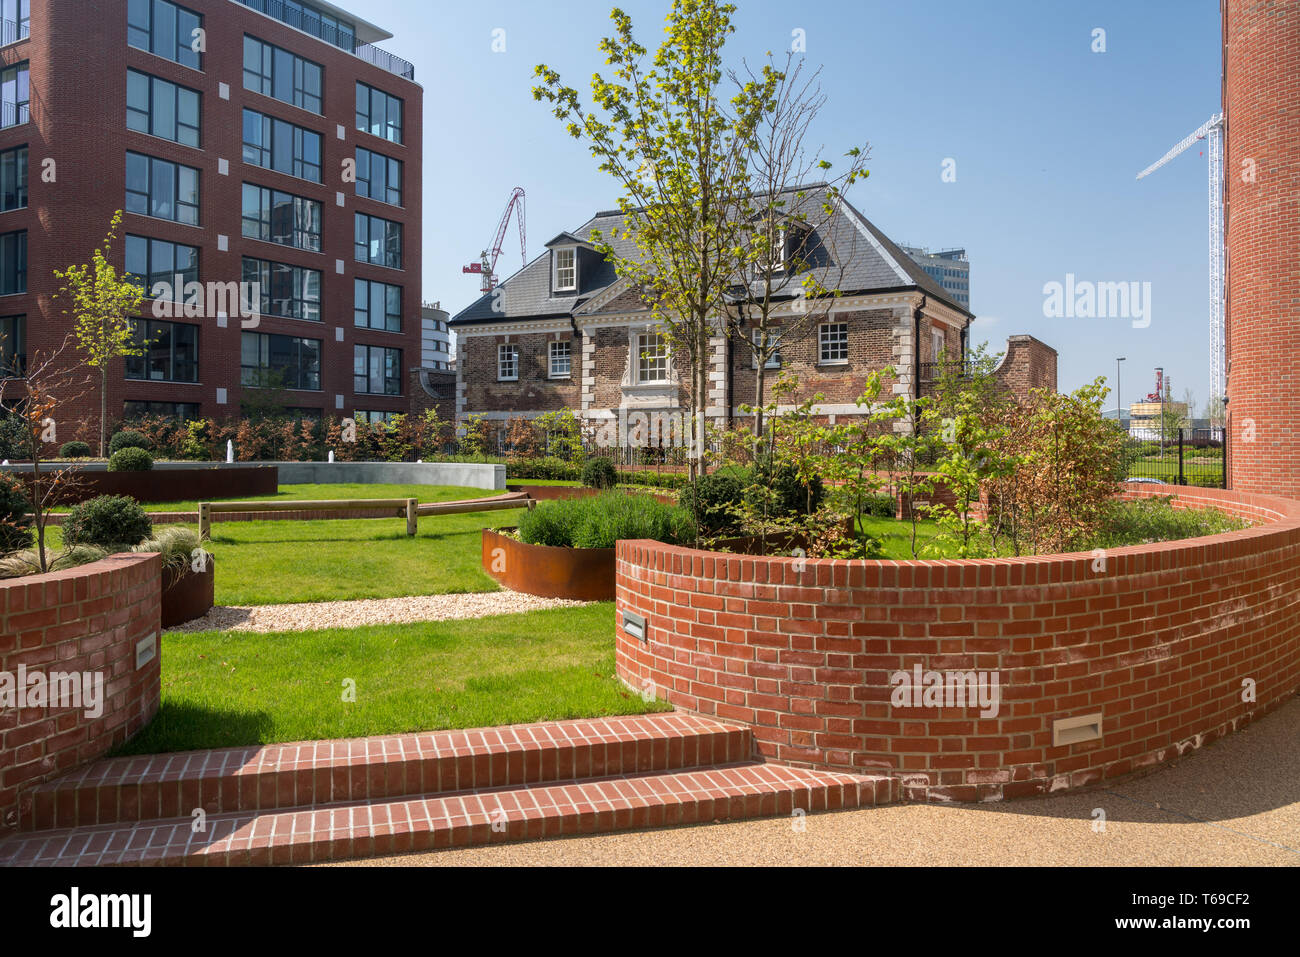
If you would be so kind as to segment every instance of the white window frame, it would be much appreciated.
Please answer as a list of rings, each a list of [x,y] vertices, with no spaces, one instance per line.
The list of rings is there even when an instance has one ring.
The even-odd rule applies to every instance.
[[[944,329],[931,327],[931,362],[937,365],[941,360],[941,356],[946,345],[946,337]]]
[[[848,323],[841,321],[831,321],[818,326],[818,365],[845,365],[849,364],[848,335]],[[827,358],[827,346],[833,343],[829,332],[839,329],[843,330],[842,336],[837,333],[833,342],[837,345],[836,353],[840,351],[838,344],[842,342],[843,357]]]
[[[782,226],[777,228],[769,254],[769,259],[765,264],[771,273],[784,272],[786,268],[786,247],[787,233],[786,228]]]
[[[553,288],[555,292],[566,291],[576,291],[578,285],[576,247],[556,248],[553,252]],[[571,259],[571,264],[565,268],[560,265],[561,254],[567,254]],[[561,281],[561,271],[572,273],[570,280],[567,284]]]
[[[519,346],[515,344],[499,344],[498,349],[498,372],[497,381],[519,381],[519,363],[520,357]],[[507,361],[507,355],[511,356],[509,360],[513,367],[513,375],[504,374]]]
[[[548,377],[552,379],[564,379],[571,378],[572,368],[572,340],[554,340],[549,343],[548,350]],[[557,352],[560,345],[565,348],[563,359],[565,367],[563,372],[556,372]]]
[[[779,329],[768,329],[767,334],[770,341],[774,340],[776,346],[771,357],[765,363],[765,369],[780,369],[782,365],[782,356]],[[757,358],[758,354],[757,346],[761,330],[755,328],[751,333],[751,369],[757,370],[758,366]]]
[[[668,383],[670,376],[670,353],[668,341],[662,333],[652,332],[635,334],[634,341],[636,352],[634,359],[635,382],[639,384],[659,384]],[[658,345],[653,358],[646,358],[649,350],[645,347],[648,340],[658,340]],[[662,375],[654,378],[647,377],[647,370],[662,367]]]

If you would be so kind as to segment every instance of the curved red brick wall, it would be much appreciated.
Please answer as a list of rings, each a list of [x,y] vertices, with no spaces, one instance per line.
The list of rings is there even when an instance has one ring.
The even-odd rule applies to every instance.
[[[0,675],[18,676],[21,665],[28,673],[89,672],[103,675],[102,714],[90,718],[83,709],[41,707],[9,708],[0,703],[0,833],[13,828],[30,810],[30,788],[99,757],[140,730],[156,714],[160,697],[160,631],[161,571],[159,555],[120,554],[72,570],[0,582]],[[136,644],[152,634],[156,649],[152,661],[136,668]]]
[[[1224,100],[1227,123],[1225,178],[1227,203],[1226,240],[1228,255],[1227,325],[1229,445],[1230,487],[1252,493],[1274,493],[1300,499],[1300,393],[1294,384],[1300,380],[1300,275],[1296,264],[1300,233],[1300,0],[1228,0],[1224,8]]]
[[[683,710],[751,724],[764,756],[797,765],[898,774],[909,800],[994,800],[1085,786],[1151,766],[1203,745],[1273,708],[1300,688],[1300,502],[1210,489],[1126,487],[1126,495],[1174,494],[1180,507],[1212,505],[1266,524],[1213,537],[1109,550],[1102,568],[1091,553],[1007,559],[886,562],[729,556],[637,540],[618,543],[616,660],[618,675],[640,690],[651,680],[659,695]],[[1000,710],[986,718],[977,707],[898,707],[891,702],[891,674],[980,670],[999,675]],[[1055,720],[1102,714],[1099,740],[1053,745]],[[623,628],[626,610],[646,618],[647,642],[631,637]],[[1243,681],[1253,680],[1255,701],[1243,701]]]

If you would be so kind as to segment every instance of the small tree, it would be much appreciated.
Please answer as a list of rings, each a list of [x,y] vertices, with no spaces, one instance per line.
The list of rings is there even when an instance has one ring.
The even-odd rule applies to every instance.
[[[35,526],[37,563],[41,572],[49,571],[50,561],[46,547],[46,530],[50,513],[77,485],[77,466],[68,466],[48,473],[42,469],[46,446],[57,443],[57,423],[52,414],[59,405],[66,407],[84,395],[91,380],[76,364],[68,364],[63,355],[73,341],[70,335],[56,350],[46,353],[32,352],[25,377],[16,380],[19,399],[15,404],[22,423],[22,443],[32,464],[30,487]]]
[[[62,311],[74,319],[74,334],[88,366],[100,370],[100,387],[99,455],[106,455],[108,374],[110,363],[120,357],[140,355],[144,351],[135,341],[135,322],[133,318],[145,296],[145,289],[125,277],[120,277],[108,257],[123,215],[119,209],[114,215],[102,247],[94,251],[91,264],[70,266],[65,270],[54,270],[54,276],[64,284],[54,298],[64,297],[70,305]]]

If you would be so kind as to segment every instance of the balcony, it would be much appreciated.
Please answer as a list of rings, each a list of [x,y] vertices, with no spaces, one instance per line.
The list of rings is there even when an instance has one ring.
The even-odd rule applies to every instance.
[[[242,4],[324,41],[386,71],[410,80],[414,81],[414,66],[407,61],[370,44],[358,41],[352,29],[330,22],[298,3],[287,4],[281,0],[237,0]]]
[[[18,22],[11,20],[0,20],[0,47],[9,45],[24,39],[28,38],[30,29],[29,21],[25,20]]]

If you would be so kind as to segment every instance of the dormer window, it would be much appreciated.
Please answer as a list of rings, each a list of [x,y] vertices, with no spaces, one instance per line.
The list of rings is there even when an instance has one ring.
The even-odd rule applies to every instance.
[[[553,287],[554,291],[576,291],[577,284],[576,247],[555,249],[553,256],[554,260],[554,268]]]
[[[766,256],[760,255],[758,270],[760,274],[771,272],[784,272],[786,267],[787,230],[783,225],[775,229],[771,239],[771,246]]]

